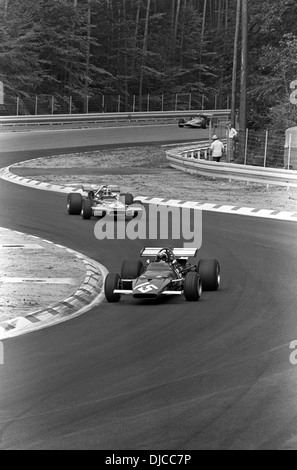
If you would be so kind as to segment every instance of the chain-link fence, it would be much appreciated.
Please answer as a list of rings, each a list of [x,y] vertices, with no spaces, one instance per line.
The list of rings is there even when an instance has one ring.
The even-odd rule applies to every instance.
[[[184,111],[211,109],[229,109],[230,101],[229,96],[224,97],[213,94],[209,96],[190,93],[175,93],[177,94],[143,95],[140,100],[138,95],[129,96],[119,95],[108,95],[102,94],[94,95],[83,98],[80,96],[69,96],[59,97],[48,95],[41,95],[24,98],[8,96],[4,95],[4,105],[1,105],[0,114],[13,116],[18,115],[68,114],[95,113],[145,112],[150,111],[156,112],[163,111]]]
[[[285,134],[284,132],[278,132],[270,130],[260,131],[250,130],[248,129],[244,132],[238,132],[238,139],[228,139],[229,145],[229,150],[230,160],[234,159],[235,163],[240,163],[265,167],[275,167],[284,168],[284,156]]]

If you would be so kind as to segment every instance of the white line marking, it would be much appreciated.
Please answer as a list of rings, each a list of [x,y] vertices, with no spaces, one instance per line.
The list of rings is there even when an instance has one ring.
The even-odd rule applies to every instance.
[[[13,244],[0,244],[0,249],[13,249],[11,248],[20,249],[33,249],[31,250],[40,249],[44,249],[41,245],[37,244],[21,244],[15,243]]]
[[[76,283],[76,280],[72,278],[35,278],[13,277],[8,277],[4,276],[6,277],[0,277],[0,283],[6,284],[13,283],[11,284],[24,283],[31,283],[50,284],[68,284],[72,285]]]

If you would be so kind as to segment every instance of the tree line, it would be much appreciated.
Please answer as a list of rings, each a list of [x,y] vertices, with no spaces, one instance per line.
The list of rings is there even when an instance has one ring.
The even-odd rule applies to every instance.
[[[171,0],[0,0],[0,79],[4,85],[5,96],[17,96],[21,98],[44,94],[56,97],[73,96],[81,97],[112,94],[121,95],[127,105],[132,95],[137,95],[140,109],[143,95],[160,95],[164,93],[194,93],[218,97],[218,109],[222,106],[223,99],[228,95],[234,97],[235,108],[239,110],[243,96],[241,88],[243,55],[242,44],[247,44],[246,71],[247,120],[261,127],[272,125],[285,128],[296,120],[295,106],[289,102],[290,82],[297,79],[297,5],[295,0]],[[238,6],[242,1],[248,3],[247,38],[243,33],[243,16]]]

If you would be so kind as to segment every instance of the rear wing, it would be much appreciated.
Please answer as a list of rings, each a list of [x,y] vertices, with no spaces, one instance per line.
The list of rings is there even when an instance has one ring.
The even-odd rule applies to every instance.
[[[181,258],[196,257],[198,250],[197,248],[173,248],[172,250],[175,257],[177,258]],[[162,248],[162,247],[157,248],[155,247],[144,247],[140,254],[141,257],[153,257],[157,255]]]
[[[100,186],[96,185],[89,184],[91,185],[83,185],[81,186],[83,191],[86,192],[94,192],[98,191],[98,190]]]
[[[82,190],[86,192],[95,192],[97,191],[105,185],[97,185],[92,184],[88,185],[82,185]],[[106,185],[107,189],[108,187],[112,193],[120,193],[120,189],[118,185]]]
[[[113,192],[120,192],[120,189],[118,185],[108,185],[108,188]]]

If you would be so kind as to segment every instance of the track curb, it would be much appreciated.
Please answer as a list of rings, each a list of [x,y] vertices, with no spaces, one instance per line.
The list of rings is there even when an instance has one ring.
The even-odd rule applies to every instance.
[[[297,222],[297,212],[285,211],[269,209],[261,209],[250,207],[245,207],[233,205],[223,204],[202,203],[200,202],[179,200],[162,198],[153,198],[142,196],[136,196],[138,200],[148,204],[166,205],[166,206],[190,208],[199,210],[247,216],[253,217],[264,218],[286,221]],[[0,169],[0,178],[21,185],[37,189],[63,193],[75,192],[82,193],[80,185],[69,186],[65,185],[56,185],[22,177],[16,175],[11,172],[11,168],[12,168],[20,163]]]

